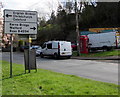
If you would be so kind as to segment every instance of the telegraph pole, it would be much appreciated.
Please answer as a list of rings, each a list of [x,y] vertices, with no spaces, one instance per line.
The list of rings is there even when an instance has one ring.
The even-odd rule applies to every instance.
[[[75,0],[75,10],[76,22],[76,30],[77,36],[76,40],[77,44],[77,56],[81,55],[80,54],[80,36],[79,27],[79,23],[78,19],[79,21],[78,17],[79,15],[78,14],[77,1]]]

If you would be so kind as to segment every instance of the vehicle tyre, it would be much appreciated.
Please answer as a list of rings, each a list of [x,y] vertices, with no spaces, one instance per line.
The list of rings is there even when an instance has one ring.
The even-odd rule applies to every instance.
[[[36,57],[40,56],[38,55],[37,53]]]
[[[43,58],[44,58],[44,57],[43,53],[40,53],[40,57]]]
[[[111,51],[112,49],[112,47],[108,47],[107,50],[107,51]]]
[[[90,50],[90,52],[96,52],[98,50],[96,48],[92,48],[88,50]]]
[[[57,53],[55,53],[54,56],[55,59],[58,59],[59,57]]]
[[[102,46],[103,52],[108,50],[108,47],[107,46],[103,46],[103,48]]]
[[[67,59],[70,59],[71,57],[72,56],[68,56]]]

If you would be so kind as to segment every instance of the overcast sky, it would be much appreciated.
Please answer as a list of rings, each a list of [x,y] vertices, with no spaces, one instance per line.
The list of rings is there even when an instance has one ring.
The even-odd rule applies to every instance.
[[[49,10],[53,9],[51,8],[56,9],[58,2],[58,1],[61,2],[68,1],[66,0],[0,0],[1,3],[2,1],[4,5],[4,9],[11,9],[18,10],[16,9],[21,10],[32,10],[30,9],[35,10],[33,9],[37,8],[35,9],[40,8],[43,10]],[[100,2],[101,1],[110,2],[114,1],[112,2],[119,1],[120,1],[120,0],[81,0],[84,1],[96,1]],[[71,0],[69,1],[73,1],[75,0]],[[80,0],[76,0],[78,1]]]
[[[63,2],[67,0],[0,0],[0,2],[3,2],[4,8],[5,9],[20,10],[26,10],[37,11],[40,17],[45,16],[46,17],[51,15],[49,14],[53,11],[52,10],[56,11],[58,6],[58,2],[61,3],[59,2]],[[111,1],[109,2],[115,1],[113,2],[118,1],[120,0],[90,0],[92,1],[103,1],[108,2]],[[75,0],[71,0],[69,1],[73,1]],[[89,1],[89,0],[85,0],[88,1]]]
[[[60,0],[0,0],[1,3],[2,1],[4,8],[3,9],[19,10],[25,10],[38,11],[39,16],[49,16],[52,10],[55,10],[53,11],[57,10],[58,5],[58,1]]]

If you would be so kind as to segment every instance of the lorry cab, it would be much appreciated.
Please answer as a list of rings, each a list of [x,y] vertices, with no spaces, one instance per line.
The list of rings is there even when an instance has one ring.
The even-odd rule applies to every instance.
[[[40,56],[42,57],[45,56],[54,56],[54,58],[65,57],[69,58],[73,55],[72,54],[71,42],[63,41],[50,41],[46,42],[43,44]]]

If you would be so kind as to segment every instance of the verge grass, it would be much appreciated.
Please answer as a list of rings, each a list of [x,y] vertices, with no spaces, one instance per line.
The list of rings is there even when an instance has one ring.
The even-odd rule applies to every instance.
[[[2,95],[118,95],[118,85],[96,81],[79,77],[78,77],[74,75],[69,75],[53,72],[48,70],[38,69],[38,70],[36,73],[33,69],[31,72],[31,73],[24,74],[24,65],[17,64],[13,64],[13,78],[9,78],[9,63],[5,61],[0,61],[0,64],[2,64],[2,78],[0,81],[2,81]]]
[[[94,52],[86,54],[82,54],[79,56],[84,57],[103,57],[116,56],[120,56],[120,50],[112,50],[110,51],[98,52]],[[77,56],[77,52],[75,52],[77,51],[73,52],[73,56]]]

